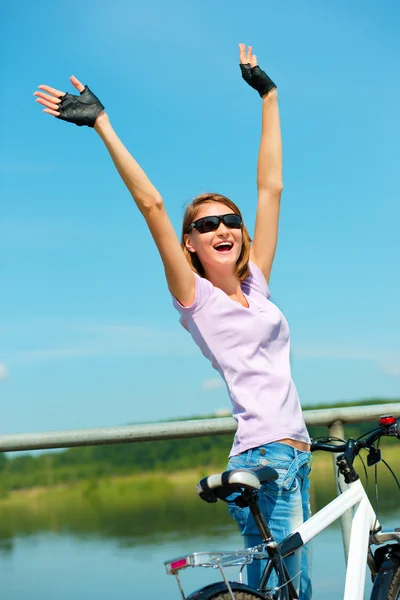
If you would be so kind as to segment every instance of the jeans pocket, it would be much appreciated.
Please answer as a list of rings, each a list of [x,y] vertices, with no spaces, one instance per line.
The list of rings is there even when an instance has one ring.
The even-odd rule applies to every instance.
[[[243,534],[248,520],[249,514],[249,508],[243,508],[236,506],[234,502],[228,502],[228,511],[230,515],[236,522],[238,526],[240,533]]]
[[[228,511],[230,515],[238,524],[240,529],[243,518],[240,514],[241,509],[236,505],[234,501],[240,494],[239,492],[234,492],[227,498]],[[229,458],[225,471],[229,471],[245,467],[244,466],[244,460],[241,455],[237,455]]]
[[[249,517],[250,511],[248,507],[243,508],[236,505],[235,500],[241,494],[238,492],[233,492],[227,501],[229,514],[237,523],[240,533],[243,534],[246,528]],[[251,451],[247,451],[240,454],[229,458],[228,464],[225,470],[246,469],[251,469],[254,465],[251,464]]]

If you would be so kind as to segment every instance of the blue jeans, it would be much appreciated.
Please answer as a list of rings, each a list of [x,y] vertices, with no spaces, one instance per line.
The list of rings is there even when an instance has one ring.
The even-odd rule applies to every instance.
[[[309,491],[310,453],[297,450],[288,444],[273,442],[244,452],[237,456],[233,456],[229,460],[227,469],[248,468],[265,465],[273,467],[278,473],[279,477],[276,481],[263,484],[259,493],[259,506],[275,540],[279,543],[297,527],[311,516],[309,497]],[[310,600],[312,596],[312,588],[310,579],[311,557],[311,549],[309,544],[299,550],[293,555],[286,558],[285,562],[301,600]],[[244,538],[245,548],[255,546],[261,543],[261,537],[249,508],[241,508],[236,506],[233,501],[228,503],[230,515],[237,521],[240,531]],[[264,560],[256,560],[247,567],[248,584],[257,589],[266,563]],[[268,581],[268,586],[275,587],[279,584],[274,570]]]

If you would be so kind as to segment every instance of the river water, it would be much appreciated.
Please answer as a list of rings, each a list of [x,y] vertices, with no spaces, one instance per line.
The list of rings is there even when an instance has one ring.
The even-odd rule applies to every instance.
[[[241,539],[235,528],[235,524],[223,518],[204,526],[202,521],[189,524],[183,511],[180,527],[173,515],[173,528],[159,526],[169,516],[161,506],[161,518],[155,507],[141,520],[131,526],[125,515],[115,514],[114,519],[108,514],[95,519],[99,526],[95,528],[86,514],[81,521],[75,513],[76,521],[55,519],[54,515],[48,515],[52,527],[22,525],[23,517],[4,535],[0,539],[0,578],[1,598],[5,600],[54,600],[121,599],[178,600],[179,596],[174,577],[165,575],[163,561],[192,551],[237,549],[241,547]],[[343,598],[345,570],[340,527],[335,524],[313,540],[313,583],[315,600],[337,600]],[[183,588],[187,594],[201,586],[220,579],[217,572],[209,569],[187,569],[182,575]],[[386,530],[400,525],[400,511],[397,507],[380,516]],[[238,570],[231,569],[229,578],[235,579]],[[71,525],[80,522],[79,527]],[[0,519],[8,516],[0,514]]]

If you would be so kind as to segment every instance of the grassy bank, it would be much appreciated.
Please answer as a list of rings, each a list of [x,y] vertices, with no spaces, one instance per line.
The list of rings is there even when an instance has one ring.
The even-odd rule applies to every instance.
[[[189,500],[192,496],[196,500],[195,486],[199,479],[213,472],[224,469],[225,463],[212,467],[205,467],[168,473],[157,472],[151,473],[134,473],[129,475],[110,477],[92,477],[67,484],[50,485],[5,492],[0,500],[0,510],[20,507],[29,512],[33,512],[44,509],[51,504],[60,505],[64,503],[77,506],[88,501],[94,501],[107,505],[124,504],[141,506],[146,505],[156,505],[174,498]],[[324,503],[328,496],[334,496],[335,490],[331,455],[316,452],[313,456],[311,479],[313,491],[314,505],[318,504],[319,497]],[[396,445],[383,446],[383,456],[396,474],[400,477],[400,452]],[[378,467],[380,487],[384,490],[393,490],[393,495],[397,490],[391,474],[381,462]],[[373,493],[374,469],[368,468],[369,486]],[[361,462],[357,461],[356,466],[364,484],[365,477]]]
[[[220,528],[232,523],[225,504],[221,502],[211,505],[201,501],[196,495],[195,486],[199,479],[219,469],[202,468],[166,474],[161,472],[112,477],[93,478],[69,484],[60,484],[10,492],[0,500],[0,551],[12,552],[17,537],[52,533],[79,536],[83,538],[113,538],[121,544],[130,546],[152,544],[159,535],[189,540],[195,530],[208,538],[218,538]],[[311,500],[313,512],[336,496],[331,456],[321,453],[314,457],[312,473]],[[380,507],[385,513],[398,510],[399,502],[399,491],[384,465],[379,464]],[[400,456],[397,448],[391,447],[384,450],[384,456],[396,473],[400,472]],[[371,498],[374,506],[373,469],[369,468]]]

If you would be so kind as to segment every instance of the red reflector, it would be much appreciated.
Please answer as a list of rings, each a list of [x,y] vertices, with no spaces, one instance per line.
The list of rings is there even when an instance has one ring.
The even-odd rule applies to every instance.
[[[187,561],[185,557],[184,559],[180,559],[176,561],[170,563],[170,568],[173,570],[178,569],[187,565]]]
[[[384,416],[380,418],[379,423],[384,426],[389,426],[395,424],[397,420],[395,417],[391,416]]]

